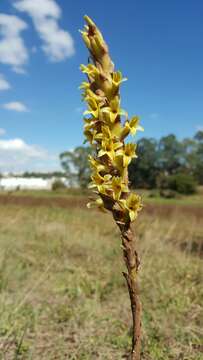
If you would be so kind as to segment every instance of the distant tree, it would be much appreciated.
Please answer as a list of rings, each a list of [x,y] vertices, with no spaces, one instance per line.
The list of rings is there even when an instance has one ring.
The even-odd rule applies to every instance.
[[[200,130],[195,134],[194,139],[197,140],[199,143],[200,141],[203,145],[203,130]]]
[[[184,172],[188,174],[193,175],[197,165],[197,144],[195,140],[196,139],[186,138],[182,141],[183,153],[182,158],[183,156],[182,168],[183,168],[182,172]]]
[[[172,134],[161,138],[159,141],[153,138],[141,138],[137,143],[137,158],[133,159],[129,167],[129,178],[132,188],[148,188],[150,189],[160,187],[163,182],[168,176],[182,173],[183,174],[193,176],[198,183],[203,185],[203,131],[198,131],[193,138],[186,138],[180,141]],[[72,185],[76,183],[82,188],[86,188],[90,180],[90,172],[88,160],[88,156],[92,151],[90,147],[79,146],[72,151],[68,151],[60,154],[60,161],[67,177]],[[64,172],[54,172],[56,177],[64,176]],[[28,173],[27,176],[33,175],[32,173]],[[46,176],[51,175],[49,174],[43,175]],[[37,175],[42,176],[42,174]]]
[[[196,166],[194,170],[194,175],[197,180],[199,184],[203,185],[203,131],[199,131],[195,134],[194,138],[196,142]]]
[[[178,141],[175,135],[171,134],[169,135],[161,138],[158,145],[158,151],[157,155],[158,159],[158,165],[160,172],[171,175],[180,171],[183,166],[183,148],[182,143]]]
[[[90,180],[90,170],[88,161],[88,157],[92,152],[91,148],[89,147],[85,147],[79,146],[81,147],[77,147],[72,151],[67,151],[60,154],[60,159],[62,167],[65,171],[67,176],[72,184],[76,183],[82,188],[86,188]]]
[[[34,177],[37,178],[42,178],[47,179],[53,177],[60,178],[65,176],[64,172],[60,171],[48,172],[29,172],[27,171],[25,172],[21,175],[20,176],[28,178]]]
[[[157,145],[157,141],[152,138],[149,139],[145,138],[141,138],[137,143],[137,152],[138,158],[133,159],[129,167],[129,179],[132,187],[145,188],[154,188],[156,185],[156,180],[158,173],[158,169],[157,164],[158,160]]]

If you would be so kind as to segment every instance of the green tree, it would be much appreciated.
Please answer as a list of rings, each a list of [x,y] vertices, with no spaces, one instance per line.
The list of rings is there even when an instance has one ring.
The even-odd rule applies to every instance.
[[[196,166],[194,170],[194,175],[197,180],[199,184],[203,185],[203,131],[199,131],[195,134],[194,138],[196,142]]]
[[[138,158],[133,159],[129,167],[129,179],[132,187],[137,188],[135,187],[142,188],[154,188],[156,185],[156,180],[158,173],[157,161],[158,161],[157,145],[157,141],[152,138],[149,139],[145,138],[141,138],[137,143],[137,152]]]
[[[60,154],[60,157],[61,165],[65,172],[69,180],[71,185],[77,184],[78,185],[82,188],[86,188],[90,180],[90,170],[89,166],[88,157],[92,152],[91,148],[89,147],[85,147],[79,146],[81,147],[77,147],[72,151],[67,151]]]
[[[182,167],[184,168],[184,172],[188,174],[193,175],[195,171],[197,164],[197,144],[195,140],[196,139],[186,138],[182,140],[183,152],[183,162]]]
[[[175,135],[171,134],[169,135],[161,138],[158,145],[158,166],[160,170],[162,173],[170,175],[176,173],[182,169],[184,161],[183,160],[183,148],[182,143],[178,141]]]

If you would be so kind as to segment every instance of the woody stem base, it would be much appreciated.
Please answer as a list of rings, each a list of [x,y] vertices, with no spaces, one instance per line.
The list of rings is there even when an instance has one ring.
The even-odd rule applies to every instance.
[[[138,256],[135,246],[135,240],[130,226],[127,230],[125,229],[121,231],[123,254],[124,260],[128,271],[123,273],[127,283],[128,289],[131,305],[132,319],[133,323],[132,330],[132,347],[131,354],[128,360],[140,360],[141,344],[141,303],[139,297],[139,292],[138,287],[137,278],[139,267],[140,262]]]

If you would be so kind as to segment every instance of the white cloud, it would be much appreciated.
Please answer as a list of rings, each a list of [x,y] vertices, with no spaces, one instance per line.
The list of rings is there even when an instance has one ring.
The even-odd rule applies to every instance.
[[[42,158],[46,157],[46,153],[45,151],[38,148],[37,147],[26,144],[22,139],[18,138],[14,139],[8,140],[0,140],[0,151],[6,151],[11,152],[15,151],[20,152],[26,152],[26,155],[29,157],[33,157]]]
[[[14,102],[10,102],[2,105],[2,106],[4,109],[18,112],[28,112],[29,110],[26,106],[26,105],[20,102],[16,102],[18,101]]]
[[[0,75],[0,91],[7,90],[8,90],[12,87],[11,86],[9,83],[1,73]]]
[[[17,0],[14,4],[15,8],[20,11],[25,12],[32,18],[35,27],[39,35],[43,42],[42,48],[51,61],[58,62],[66,59],[74,54],[74,43],[73,39],[70,34],[59,27],[58,21],[61,17],[61,10],[57,3],[53,0]]]
[[[38,146],[34,145],[30,145],[26,143],[23,139],[19,138],[4,140],[0,140],[0,171],[19,171],[32,170],[36,170],[42,166],[44,166],[44,170],[50,169],[54,170],[59,168],[59,163],[58,165],[57,157],[52,155],[48,153],[48,151]]]
[[[28,59],[28,52],[26,48],[23,40],[21,36],[21,32],[27,28],[27,24],[17,16],[10,15],[4,14],[0,14],[0,61],[1,63],[10,65],[14,71],[18,71],[23,69],[23,66],[27,63]]]
[[[2,128],[0,128],[0,136],[2,136],[6,134],[6,130]]]

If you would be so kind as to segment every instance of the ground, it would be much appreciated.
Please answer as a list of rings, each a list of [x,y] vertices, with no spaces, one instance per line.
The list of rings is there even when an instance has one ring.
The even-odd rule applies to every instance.
[[[0,260],[0,359],[5,360],[23,359],[44,360],[95,360],[126,359],[130,344],[130,327],[131,323],[130,306],[125,281],[121,273],[125,269],[122,258],[119,233],[112,220],[110,215],[86,209],[86,198],[72,193],[65,197],[59,194],[21,194],[15,195],[9,194],[0,196],[0,245],[1,249]],[[140,280],[140,290],[143,307],[143,325],[142,360],[203,360],[202,310],[203,290],[202,284],[203,276],[202,262],[203,248],[203,232],[202,223],[203,207],[193,201],[178,203],[157,203],[152,200],[146,201],[145,207],[134,227],[141,259]]]

